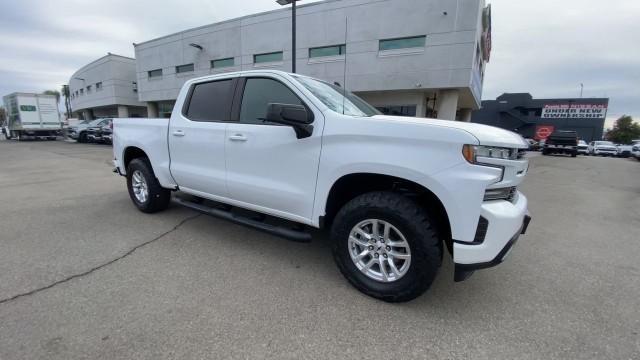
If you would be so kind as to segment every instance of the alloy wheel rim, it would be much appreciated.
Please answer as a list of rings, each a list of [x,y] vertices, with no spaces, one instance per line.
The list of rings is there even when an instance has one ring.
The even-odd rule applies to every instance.
[[[145,203],[147,200],[149,195],[147,183],[145,178],[143,174],[139,170],[135,170],[132,176],[132,186],[134,194],[137,200],[141,203]]]
[[[367,219],[354,226],[349,234],[348,245],[349,254],[355,266],[365,275],[374,280],[387,283],[396,281],[403,277],[408,272],[411,261],[411,253],[409,244],[403,234],[393,225],[383,220],[375,219]]]

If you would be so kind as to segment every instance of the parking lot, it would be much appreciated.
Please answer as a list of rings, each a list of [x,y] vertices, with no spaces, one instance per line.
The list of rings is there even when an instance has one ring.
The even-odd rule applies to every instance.
[[[391,305],[365,296],[346,283],[334,264],[325,233],[317,233],[310,244],[295,243],[174,206],[167,211],[150,216],[135,210],[126,192],[124,179],[111,173],[111,147],[60,141],[17,142],[0,140],[0,359],[65,359],[326,358],[538,359],[640,359],[640,162],[630,159],[584,157],[534,156],[522,191],[529,197],[533,222],[506,262],[498,267],[478,272],[465,282],[454,284],[452,262],[447,258],[431,291],[413,302]]]

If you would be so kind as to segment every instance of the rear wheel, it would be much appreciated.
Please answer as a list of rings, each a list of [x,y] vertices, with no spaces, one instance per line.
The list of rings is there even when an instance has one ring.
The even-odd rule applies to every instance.
[[[136,207],[141,211],[147,213],[154,213],[164,210],[168,207],[171,196],[170,190],[163,188],[156,178],[148,159],[144,158],[138,158],[131,161],[127,169],[127,185],[130,197]]]
[[[367,295],[389,302],[400,302],[412,300],[426,291],[433,281],[441,264],[442,252],[442,243],[437,236],[433,223],[423,208],[410,199],[400,194],[389,192],[372,192],[360,196],[347,203],[337,214],[331,230],[334,258],[341,272],[353,286]]]
[[[81,143],[87,143],[88,141],[86,132],[81,132],[78,137],[78,142]]]

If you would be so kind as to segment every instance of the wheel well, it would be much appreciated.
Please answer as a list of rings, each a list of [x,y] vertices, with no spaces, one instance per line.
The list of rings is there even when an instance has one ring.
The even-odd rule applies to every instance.
[[[136,147],[128,147],[125,151],[123,157],[123,164],[125,169],[127,169],[129,164],[133,159],[140,158],[148,158],[147,154],[141,149]]]
[[[329,227],[333,219],[337,213],[347,202],[360,195],[374,191],[392,191],[397,192],[412,198],[425,209],[431,218],[435,221],[439,237],[443,240],[450,251],[452,250],[451,228],[446,210],[438,197],[428,189],[417,183],[404,179],[392,176],[369,173],[358,173],[344,176],[336,181],[330,190],[326,205],[325,214],[323,221],[325,227]]]

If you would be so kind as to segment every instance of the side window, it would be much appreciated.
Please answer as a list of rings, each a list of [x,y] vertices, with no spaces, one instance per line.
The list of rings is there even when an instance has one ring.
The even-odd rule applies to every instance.
[[[266,117],[267,107],[269,103],[275,103],[303,105],[301,101],[288,87],[276,80],[264,78],[247,78],[242,101],[239,119],[241,123],[256,124],[265,124],[264,118]]]
[[[233,86],[233,79],[224,80],[195,84],[192,90],[189,104],[185,112],[185,116],[192,121],[230,121],[230,112],[234,89]]]

